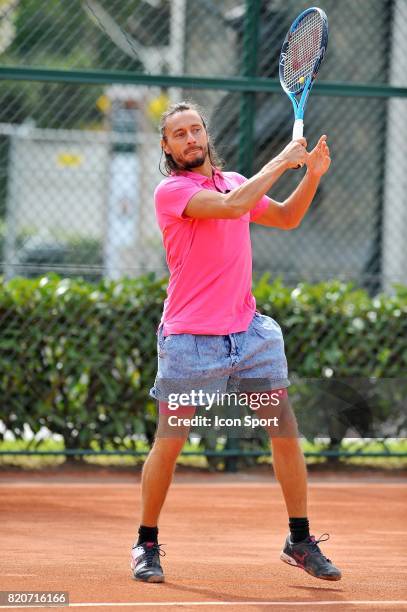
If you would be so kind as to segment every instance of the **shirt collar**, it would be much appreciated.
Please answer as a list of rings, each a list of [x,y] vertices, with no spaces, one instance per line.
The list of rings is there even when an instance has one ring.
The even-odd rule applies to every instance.
[[[190,178],[199,184],[203,184],[207,181],[211,181],[212,179],[206,176],[199,173],[186,170],[177,172],[176,174]],[[215,179],[219,177],[222,181],[223,177],[222,172],[218,169],[212,165],[213,176]]]

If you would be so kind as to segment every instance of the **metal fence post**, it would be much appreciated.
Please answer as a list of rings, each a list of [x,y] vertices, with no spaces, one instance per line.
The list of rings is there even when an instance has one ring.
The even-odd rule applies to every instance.
[[[250,176],[253,168],[253,154],[254,126],[256,95],[254,92],[244,92],[241,97],[241,101],[239,123],[239,172],[246,176]],[[247,77],[252,77],[256,76],[257,66],[257,55],[259,23],[261,0],[246,0],[246,7],[243,38],[243,49],[241,75]]]
[[[255,108],[255,92],[244,92],[241,97],[241,101],[239,121],[239,160],[238,164],[240,173],[246,176],[250,176],[252,172],[253,160],[253,143]],[[257,62],[258,26],[261,0],[246,0],[246,7],[243,40],[242,76],[251,77],[256,76]],[[236,452],[236,454],[232,454],[225,459],[225,472],[237,472],[237,461],[239,453],[239,438],[229,437],[224,448],[231,453]]]

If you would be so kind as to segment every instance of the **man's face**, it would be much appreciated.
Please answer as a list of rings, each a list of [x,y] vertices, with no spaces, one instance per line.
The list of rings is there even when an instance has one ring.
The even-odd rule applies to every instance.
[[[166,122],[165,133],[165,138],[160,142],[166,154],[170,154],[179,168],[186,170],[197,168],[203,165],[208,155],[208,139],[206,131],[198,112],[191,110],[176,113],[168,118]]]

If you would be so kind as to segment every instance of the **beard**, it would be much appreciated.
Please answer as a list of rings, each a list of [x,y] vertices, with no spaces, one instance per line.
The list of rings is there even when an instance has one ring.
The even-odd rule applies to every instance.
[[[208,155],[208,149],[207,146],[205,150],[196,153],[197,157],[186,161],[184,157],[173,158],[173,160],[179,170],[188,170],[202,166],[205,162]]]
[[[203,165],[206,159],[206,154],[200,154],[199,157],[195,158],[195,159],[190,161],[183,164],[183,170],[187,170],[199,167]]]

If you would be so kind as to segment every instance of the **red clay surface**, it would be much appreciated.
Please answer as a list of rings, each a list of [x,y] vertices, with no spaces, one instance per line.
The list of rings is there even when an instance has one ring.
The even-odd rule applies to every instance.
[[[225,475],[190,476],[177,473],[163,512],[160,527],[160,539],[167,554],[162,560],[166,576],[165,584],[143,584],[130,579],[129,550],[138,528],[140,500],[139,474],[120,476],[107,473],[103,476],[90,473],[40,476],[2,471],[0,475],[1,549],[0,570],[1,590],[69,591],[71,606],[81,603],[76,609],[93,610],[213,610],[396,610],[407,609],[406,550],[407,488],[403,481],[390,479],[335,481],[323,475],[310,481],[310,513],[312,532],[317,536],[328,531],[332,537],[321,549],[343,570],[343,580],[334,583],[318,580],[281,562],[279,554],[287,532],[287,518],[279,487],[271,476]]]

